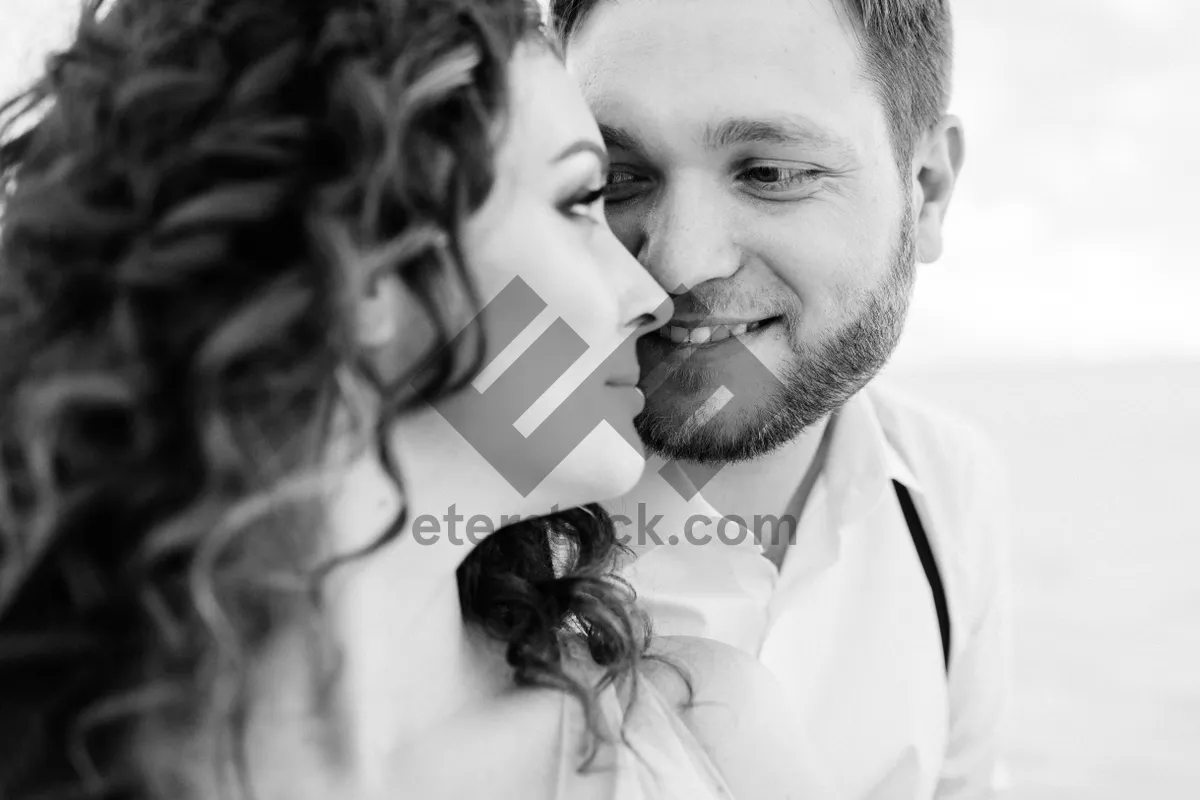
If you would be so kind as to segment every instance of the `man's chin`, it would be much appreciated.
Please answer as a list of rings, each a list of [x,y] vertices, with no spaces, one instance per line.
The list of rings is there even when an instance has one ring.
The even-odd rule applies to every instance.
[[[803,426],[797,427],[783,409],[755,409],[756,413],[721,414],[697,427],[686,414],[648,407],[633,422],[648,454],[668,460],[678,460],[705,466],[719,466],[753,460],[781,447],[803,431]]]

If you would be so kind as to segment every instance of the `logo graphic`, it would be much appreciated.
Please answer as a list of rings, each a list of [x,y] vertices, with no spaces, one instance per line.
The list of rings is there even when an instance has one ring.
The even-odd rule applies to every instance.
[[[435,402],[434,407],[515,490],[527,497],[606,417],[606,412],[586,399],[594,393],[606,391],[605,382],[613,372],[611,361],[628,353],[620,347],[585,379],[528,437],[517,430],[516,421],[588,351],[587,343],[559,317],[482,393],[470,384],[455,395]],[[756,404],[765,388],[783,390],[779,381],[737,337],[730,337],[722,347],[730,348],[730,357],[722,361],[724,384],[706,396],[696,396],[683,411],[685,420],[707,415],[696,428],[717,424]],[[459,347],[487,317],[490,350],[498,354],[510,345],[548,306],[521,278],[514,278],[448,346]],[[703,467],[668,463],[660,473],[684,499],[690,499],[720,471],[721,466]],[[648,404],[667,387],[669,371],[666,363],[642,363],[643,388]],[[627,426],[614,419],[608,422],[636,449],[639,445]],[[676,480],[677,470],[685,473],[690,484]]]

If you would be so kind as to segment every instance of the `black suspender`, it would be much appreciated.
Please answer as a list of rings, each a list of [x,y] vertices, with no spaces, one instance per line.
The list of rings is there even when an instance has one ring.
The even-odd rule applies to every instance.
[[[951,632],[947,598],[936,561],[922,522],[907,488],[898,481],[893,481],[894,488],[899,501],[912,539],[926,576],[933,596],[941,636],[945,667],[948,675],[950,663]]]

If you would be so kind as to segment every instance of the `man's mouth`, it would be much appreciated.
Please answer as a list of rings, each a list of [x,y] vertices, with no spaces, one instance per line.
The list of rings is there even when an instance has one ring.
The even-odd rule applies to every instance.
[[[671,341],[675,345],[694,346],[714,344],[730,338],[745,336],[753,333],[781,319],[779,316],[764,319],[749,321],[730,321],[711,322],[707,325],[702,325],[674,320],[668,325],[657,330],[657,337]]]

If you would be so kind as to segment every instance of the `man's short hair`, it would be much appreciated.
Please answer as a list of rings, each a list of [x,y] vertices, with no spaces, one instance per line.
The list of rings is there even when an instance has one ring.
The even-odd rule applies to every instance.
[[[949,0],[835,0],[853,16],[854,27],[864,56],[864,66],[888,115],[891,139],[898,159],[903,162],[911,159],[916,140],[940,121],[949,104],[952,66],[952,28]],[[569,39],[578,29],[587,16],[602,0],[550,0],[551,24],[565,51]]]

